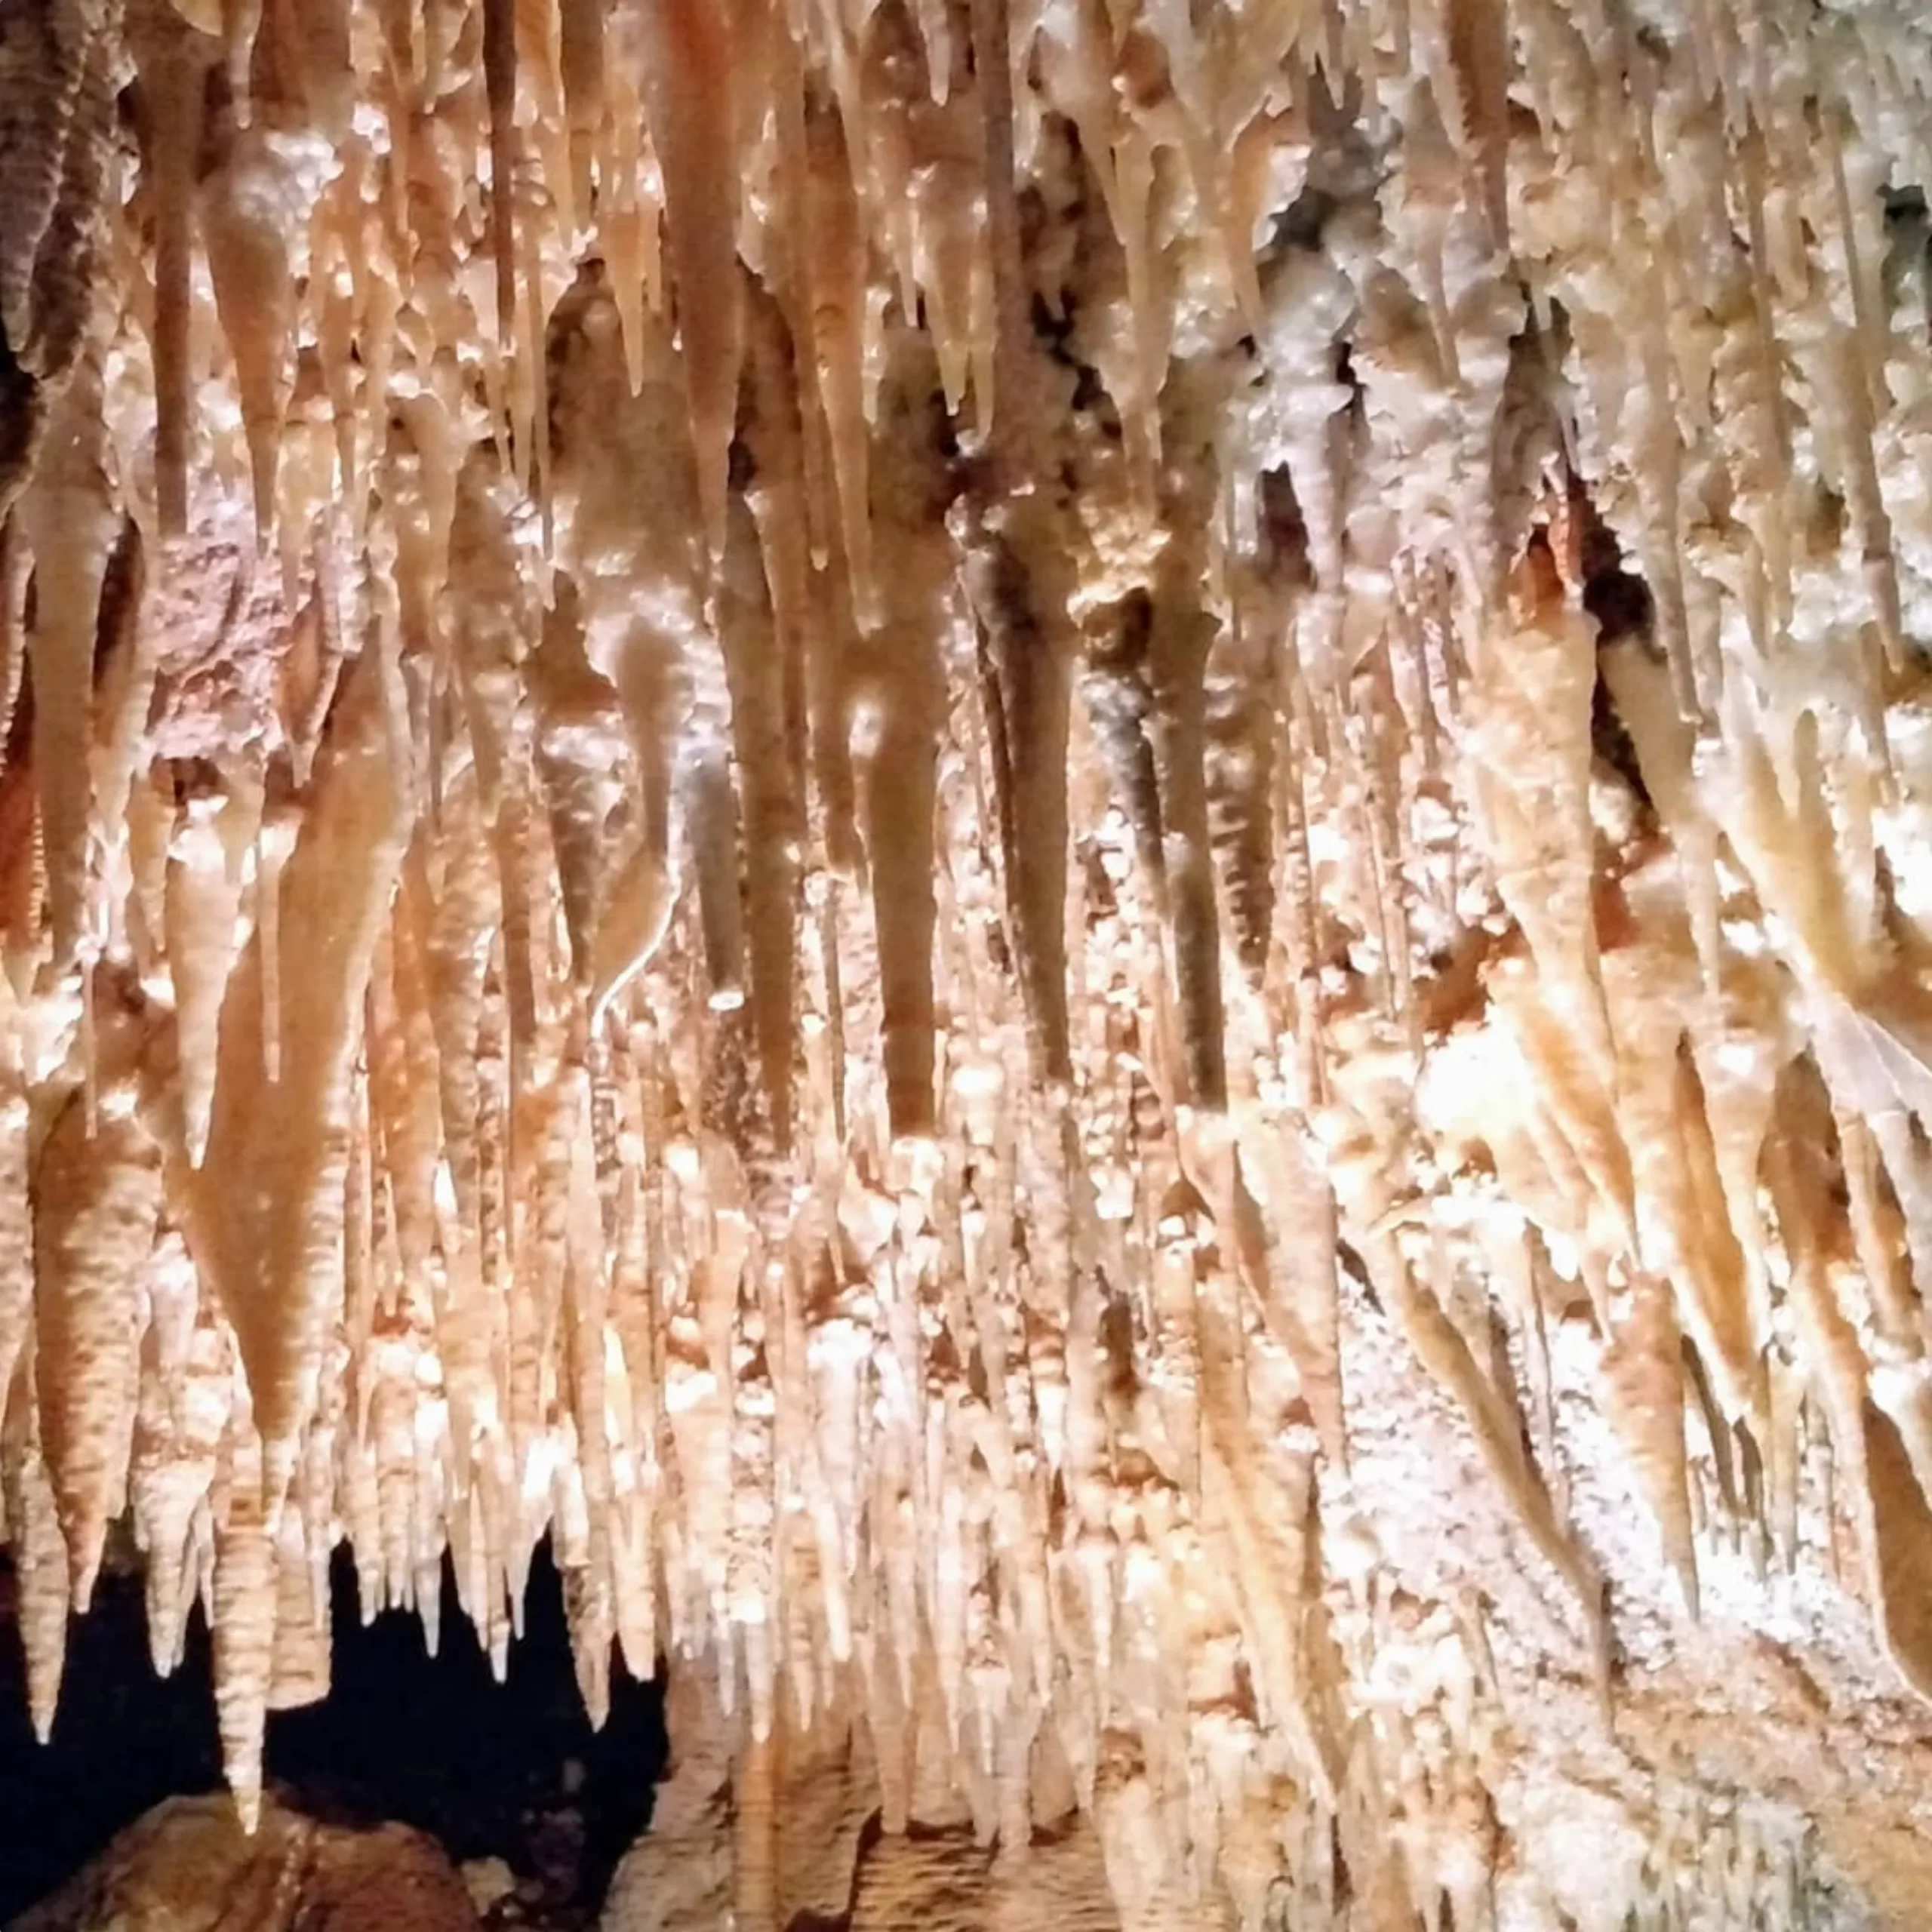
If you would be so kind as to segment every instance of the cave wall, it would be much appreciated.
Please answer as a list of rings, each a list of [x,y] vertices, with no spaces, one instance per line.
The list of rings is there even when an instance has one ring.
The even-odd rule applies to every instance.
[[[56,1728],[69,1641],[119,1524],[139,1549],[152,1661],[171,1670],[205,1621],[223,1774],[253,1820],[269,1718],[327,1694],[335,1552],[352,1552],[360,1613],[457,1611],[501,1675],[547,1538],[589,1718],[657,1668],[718,1687],[710,1770],[671,1792],[710,1847],[683,1877],[781,1912],[758,1817],[786,1732],[871,1755],[881,1826],[848,1899],[951,1866],[921,1833],[971,1833],[958,1883],[998,1914],[1015,1857],[1107,1876],[1121,1918],[1405,1921],[1758,1910],[1879,1890],[1912,1829],[1932,1665],[1932,1399],[1921,1275],[1932,1268],[1927,228],[1932,28],[1907,4],[1536,0],[48,0],[0,17],[0,1477],[32,1724]]]

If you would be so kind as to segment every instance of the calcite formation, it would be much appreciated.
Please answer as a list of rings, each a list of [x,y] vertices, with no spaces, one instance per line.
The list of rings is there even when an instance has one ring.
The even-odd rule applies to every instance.
[[[1932,1280],[1931,23],[1894,0],[26,0],[0,10],[0,1464],[37,1724],[53,1721],[66,1629],[124,1514],[145,1555],[155,1665],[210,1619],[229,1779],[253,1819],[266,1712],[325,1687],[329,1555],[350,1544],[366,1611],[414,1605],[435,1641],[442,1574],[500,1665],[535,1543],[552,1540],[592,1712],[616,1665],[712,1675],[743,1785],[782,1735],[862,1737],[891,1826],[953,1806],[1004,1857],[1083,1817],[1132,1925],[1480,1924],[1506,1894],[1528,1913],[1797,1915],[1814,1887],[1802,1804],[1761,1814],[1746,1763],[1721,1821],[1577,1774],[1618,1825],[1552,1824],[1539,1884],[1524,1718],[1491,1718],[1534,1659],[1567,1736],[1629,1739],[1644,1671],[1695,1617],[1791,1639],[1841,1731],[1908,1754],[1932,1676],[1932,1405],[1921,1274]],[[1468,1456],[1494,1491],[1417,1504],[1443,1461]],[[737,1923],[777,1922],[755,1857]]]

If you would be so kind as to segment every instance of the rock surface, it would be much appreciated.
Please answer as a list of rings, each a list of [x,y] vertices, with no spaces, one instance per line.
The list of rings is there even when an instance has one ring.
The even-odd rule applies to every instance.
[[[461,1876],[431,1839],[397,1826],[355,1831],[320,1823],[269,1800],[253,1836],[243,1833],[232,1800],[224,1795],[168,1800],[119,1835],[98,1859],[54,1897],[14,1921],[10,1932],[477,1932],[480,1924]]]

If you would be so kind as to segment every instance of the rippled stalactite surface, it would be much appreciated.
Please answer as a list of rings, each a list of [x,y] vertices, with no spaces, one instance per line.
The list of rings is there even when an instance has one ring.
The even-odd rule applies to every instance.
[[[1807,1808],[1620,1797],[1602,1861],[1537,1861],[1509,1685],[1553,1672],[1603,1748],[1699,1611],[1881,1701],[1902,1749],[1932,1681],[1924,1273],[1932,1268],[1932,849],[1927,26],[1906,4],[1630,6],[1616,0],[43,0],[0,20],[0,1463],[34,1722],[45,1732],[110,1523],[132,1521],[161,1670],[206,1611],[223,1762],[251,1817],[266,1718],[326,1685],[331,1552],[350,1547],[364,1603],[439,1614],[441,1570],[500,1670],[537,1540],[552,1539],[589,1710],[665,1653],[711,1676],[750,1777],[784,1727],[863,1727],[889,1829],[957,1804],[986,1843],[1088,1814],[1135,1924],[1480,1915],[1512,1885],[1552,1914],[1580,1869],[1641,1912],[1679,1881],[1786,1912],[1810,1884]],[[1431,1518],[1398,1447],[1482,1470]],[[777,1909],[755,1832],[735,1868],[748,1920]]]

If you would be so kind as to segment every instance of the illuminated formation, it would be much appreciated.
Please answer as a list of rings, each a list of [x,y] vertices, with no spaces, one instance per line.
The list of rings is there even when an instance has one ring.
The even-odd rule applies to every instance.
[[[500,1666],[536,1542],[554,1539],[592,1712],[614,1666],[704,1674],[734,1736],[740,1818],[769,1814],[774,1737],[862,1743],[891,1828],[951,1792],[986,1841],[1090,1814],[1124,1927],[1368,1925],[1559,1907],[1566,1881],[1648,1912],[1687,1869],[1774,1915],[1814,1883],[1795,1814],[1653,1809],[1539,1853],[1522,1770],[1541,1721],[1508,1690],[1534,1663],[1582,1736],[1633,1737],[1630,1679],[1690,1623],[1793,1614],[1870,1698],[1931,1690],[1932,685],[1931,26],[1897,0],[130,0],[0,8],[0,1462],[37,1724],[52,1721],[67,1629],[124,1512],[144,1561],[156,1666],[210,1618],[230,1782],[253,1814],[266,1710],[322,1694],[331,1550],[350,1545],[366,1610],[414,1604],[435,1641],[441,1568]],[[1466,1523],[1402,1488],[1463,1457],[1488,1472]],[[738,1854],[740,1925],[780,1924],[768,1847]]]

